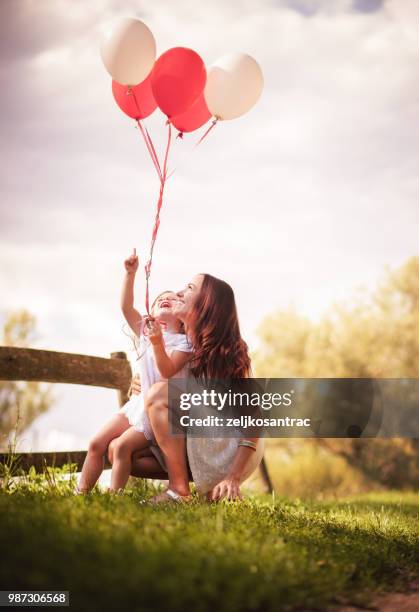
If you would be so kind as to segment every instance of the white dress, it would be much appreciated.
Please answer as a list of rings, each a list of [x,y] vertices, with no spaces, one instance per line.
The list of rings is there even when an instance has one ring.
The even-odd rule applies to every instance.
[[[240,438],[200,438],[187,436],[187,452],[189,464],[195,485],[198,493],[203,494],[212,490],[214,486],[226,477],[236,454]],[[257,441],[257,446],[256,451],[252,451],[248,462],[240,478],[240,484],[248,479],[253,472],[257,469],[263,457],[264,451],[264,439],[260,437]]]
[[[129,400],[118,412],[126,416],[130,424],[136,431],[144,433],[148,439],[153,439],[153,435],[144,406],[144,398],[147,392],[154,383],[166,380],[161,375],[155,362],[153,348],[151,343],[148,337],[144,335],[143,330],[145,324],[143,320],[141,324],[140,334],[136,338],[139,345],[139,355],[133,368],[133,374],[139,374],[141,382],[141,394],[133,394]],[[162,332],[164,344],[169,357],[175,351],[187,352],[188,353],[192,351],[192,347],[186,335],[181,333],[175,333],[163,330]],[[175,375],[181,377],[183,369]]]
[[[237,451],[240,438],[199,438],[186,435],[187,456],[194,484],[198,493],[202,495],[210,491],[227,476]],[[256,451],[251,451],[249,460],[240,478],[240,484],[247,480],[259,466],[263,457],[265,444],[264,438],[258,438]],[[154,440],[150,448],[163,470],[167,472],[167,466],[163,452]]]

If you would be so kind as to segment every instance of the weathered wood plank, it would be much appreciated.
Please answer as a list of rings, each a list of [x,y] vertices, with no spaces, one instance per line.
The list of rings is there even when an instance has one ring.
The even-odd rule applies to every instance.
[[[89,385],[121,390],[127,395],[132,375],[129,360],[120,357],[122,353],[117,353],[118,357],[112,359],[76,354],[26,348],[8,347],[0,347],[0,380],[40,381],[44,382]]]
[[[27,472],[31,466],[35,467],[36,472],[42,473],[45,466],[50,466],[61,467],[65,464],[72,463],[77,465],[77,470],[80,471],[87,453],[87,451],[66,451],[62,452],[44,452],[22,453],[16,453],[17,460],[16,467],[20,468]],[[0,464],[7,464],[10,460],[10,453],[0,453]],[[105,456],[105,467],[110,469],[111,465],[108,460],[107,456]]]
[[[130,375],[128,389],[125,385],[122,387],[118,388],[118,398],[119,406],[122,407],[129,399],[129,393],[132,375],[131,367],[129,368]],[[110,357],[114,360],[127,360],[126,354],[123,352],[113,352]]]

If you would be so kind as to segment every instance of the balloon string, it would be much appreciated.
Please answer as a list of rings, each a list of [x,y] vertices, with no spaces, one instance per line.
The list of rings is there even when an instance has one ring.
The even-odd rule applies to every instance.
[[[127,91],[127,95],[132,95],[136,106],[139,117],[136,120],[148,150],[151,158],[154,164],[160,181],[162,180],[162,174],[157,154],[149,133],[147,129],[143,126],[140,118],[141,116],[141,112],[139,104],[134,90],[130,86]]]
[[[146,127],[144,125],[145,129],[145,130],[150,146],[157,163],[159,170],[159,171],[160,180],[164,179],[163,178],[161,170],[160,165],[156,151],[153,142],[149,133]]]
[[[204,134],[200,139],[194,146],[192,150],[189,151],[187,155],[187,159],[189,159],[189,157],[192,153],[193,150],[200,145],[203,140],[207,137],[210,132],[215,126],[218,123],[219,119],[217,116],[211,123],[210,127],[208,128]],[[170,173],[167,178],[168,179],[175,173],[176,169],[175,167]],[[181,132],[180,131],[176,138],[180,138],[183,139],[183,133]]]
[[[153,144],[150,136],[147,130],[142,124],[141,120],[137,118],[137,124],[140,130],[149,152],[151,158],[155,166],[160,183],[163,179],[159,161]]]
[[[217,116],[212,122],[210,126],[196,144],[195,147],[199,146],[202,142],[208,135],[211,131],[216,125],[218,123],[219,119]]]
[[[167,143],[164,160],[162,178],[160,186],[159,196],[157,204],[157,208],[150,249],[149,258],[145,266],[146,280],[146,289],[145,304],[147,313],[150,317],[149,306],[149,281],[151,270],[154,247],[160,223],[160,211],[162,206],[164,189],[167,178],[168,161],[169,151],[171,143],[171,125],[169,120],[168,123],[168,132]]]
[[[142,123],[140,118],[137,118],[137,124],[140,130],[152,160],[155,166],[160,182],[160,187],[157,208],[150,249],[149,260],[145,266],[146,280],[146,288],[145,303],[147,315],[150,316],[149,307],[149,283],[154,247],[160,223],[160,212],[162,205],[164,188],[167,177],[167,165],[169,152],[171,141],[171,126],[170,121],[167,122],[168,126],[168,140],[164,159],[163,172],[162,172],[160,164],[153,141],[146,127]],[[135,93],[130,87],[127,93],[133,97],[139,117],[141,113]]]

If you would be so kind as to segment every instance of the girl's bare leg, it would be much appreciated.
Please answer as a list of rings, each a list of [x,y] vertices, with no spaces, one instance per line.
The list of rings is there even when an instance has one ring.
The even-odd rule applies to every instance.
[[[87,492],[91,490],[96,483],[104,468],[104,455],[111,440],[119,436],[130,427],[127,417],[122,414],[116,414],[110,420],[94,438],[90,442],[86,458],[84,462],[78,486],[79,491]]]
[[[167,383],[156,383],[149,390],[145,401],[145,405],[155,437],[159,446],[164,453],[168,469],[169,481],[169,487],[179,494],[184,496],[190,494],[186,455],[186,449],[185,438],[171,435],[169,431],[168,404],[168,388]]]
[[[162,467],[149,447],[133,452],[131,462],[131,470],[130,475],[135,477],[165,480],[168,480],[168,473],[162,469]],[[109,443],[108,452],[108,458],[112,466],[114,459],[114,452],[117,440],[117,437]]]
[[[132,463],[132,455],[135,450],[146,448],[150,445],[150,441],[145,437],[144,433],[136,431],[134,427],[130,427],[117,439],[114,448],[113,466],[112,470],[110,491],[115,491],[124,488],[128,480],[131,471]]]

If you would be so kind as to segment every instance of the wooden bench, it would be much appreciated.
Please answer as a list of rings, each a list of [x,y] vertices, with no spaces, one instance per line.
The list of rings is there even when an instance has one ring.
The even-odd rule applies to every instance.
[[[0,380],[15,381],[31,381],[85,385],[114,389],[117,391],[119,406],[124,405],[128,399],[128,395],[132,374],[131,367],[125,352],[114,352],[110,354],[110,358],[105,358],[76,354],[27,348],[7,347],[0,347]],[[65,464],[70,463],[77,464],[77,470],[81,470],[87,451],[61,451],[59,452],[40,452],[16,453],[19,457],[19,467],[26,471],[33,466],[37,472],[42,472],[45,466],[61,467]],[[264,458],[260,466],[262,478],[268,491],[273,492],[272,484]],[[10,459],[10,453],[0,453],[0,463],[7,463]],[[106,456],[105,461],[105,467],[111,467]]]

